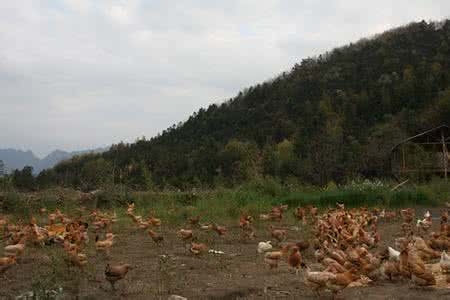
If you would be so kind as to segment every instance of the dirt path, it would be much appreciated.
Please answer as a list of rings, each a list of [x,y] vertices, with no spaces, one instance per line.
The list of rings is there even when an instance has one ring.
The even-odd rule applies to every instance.
[[[315,299],[314,295],[301,281],[301,275],[297,276],[288,269],[286,263],[282,263],[277,270],[269,270],[261,256],[256,253],[256,242],[270,239],[264,224],[260,225],[257,233],[258,237],[256,241],[241,241],[238,226],[228,226],[229,234],[221,239],[213,232],[200,232],[198,236],[200,241],[206,242],[212,249],[224,251],[224,255],[207,254],[201,257],[193,257],[174,233],[179,228],[163,226],[161,231],[165,238],[163,245],[159,247],[143,231],[135,231],[130,222],[129,226],[114,229],[118,236],[109,260],[103,255],[97,255],[92,241],[89,246],[88,255],[90,264],[84,274],[73,268],[68,268],[62,259],[64,255],[56,245],[39,248],[29,247],[18,265],[6,271],[3,275],[5,279],[0,281],[0,299],[10,299],[22,294],[26,291],[44,289],[55,282],[64,288],[64,298],[80,297],[86,299],[167,299],[170,294],[180,295],[191,299]],[[362,299],[366,300],[377,299],[450,299],[450,289],[413,289],[408,282],[391,283],[387,282],[378,282],[368,287],[347,289],[341,294],[344,299]],[[103,271],[108,261],[113,263],[122,262],[131,263],[134,267],[126,278],[118,283],[116,292],[111,292],[109,285],[104,279]],[[393,245],[393,241],[399,234],[400,222],[383,223],[379,227],[382,237],[382,244]],[[293,229],[299,224],[289,224],[289,240],[294,241],[305,238],[304,228]],[[312,262],[312,251],[308,250],[304,255],[305,261]],[[331,299],[331,294],[325,291],[320,299]],[[438,215],[439,210],[433,210],[434,215]],[[45,279],[57,278],[47,283]],[[59,260],[51,259],[58,256]]]

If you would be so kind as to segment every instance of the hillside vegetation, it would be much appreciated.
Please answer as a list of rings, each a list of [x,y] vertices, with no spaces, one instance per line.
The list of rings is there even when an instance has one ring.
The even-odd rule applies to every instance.
[[[426,22],[414,23],[333,50],[317,57],[304,59],[290,70],[269,81],[245,89],[232,99],[195,112],[187,121],[171,127],[149,140],[142,139],[130,144],[114,144],[110,150],[101,154],[80,156],[59,164],[53,169],[42,172],[38,178],[39,184],[44,186],[56,183],[67,186],[94,188],[106,183],[124,184],[140,190],[173,187],[183,189],[194,187],[230,186],[265,176],[273,177],[283,182],[299,182],[324,185],[331,181],[339,183],[355,177],[389,177],[388,159],[391,147],[406,137],[450,120],[450,19],[440,22]]]

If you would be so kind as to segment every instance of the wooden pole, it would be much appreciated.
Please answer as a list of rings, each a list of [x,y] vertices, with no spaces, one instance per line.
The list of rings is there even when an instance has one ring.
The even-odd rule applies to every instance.
[[[445,141],[444,132],[445,131],[441,130],[442,146],[443,159],[444,173],[445,178],[446,182],[448,178],[448,158],[447,149]]]
[[[401,146],[402,152],[402,171],[405,171],[406,165],[405,156],[404,145]]]
[[[409,179],[408,179],[404,181],[392,188],[391,191],[393,191],[397,189],[409,181]]]

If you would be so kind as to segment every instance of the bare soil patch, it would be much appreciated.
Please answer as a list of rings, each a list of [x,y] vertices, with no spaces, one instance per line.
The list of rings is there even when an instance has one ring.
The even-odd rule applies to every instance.
[[[159,230],[165,239],[161,246],[156,245],[144,231],[136,230],[131,221],[125,226],[118,226],[114,228],[117,238],[109,259],[103,254],[96,254],[93,243],[94,237],[91,233],[91,242],[88,248],[89,265],[84,273],[73,267],[68,267],[63,258],[64,254],[58,245],[39,247],[28,247],[24,256],[19,260],[19,264],[4,272],[0,281],[0,299],[12,299],[31,290],[45,289],[52,285],[63,287],[62,298],[103,299],[167,299],[170,295],[175,294],[191,299],[315,299],[313,293],[302,283],[301,274],[297,276],[289,270],[286,263],[282,263],[278,269],[272,271],[264,264],[262,256],[257,254],[256,245],[258,241],[271,240],[265,222],[257,225],[257,239],[253,241],[243,241],[240,236],[238,222],[228,224],[228,234],[224,237],[218,237],[216,233],[198,231],[199,240],[208,244],[211,249],[224,251],[224,255],[208,254],[195,258],[176,235],[177,227],[165,224]],[[421,289],[413,287],[408,281],[392,282],[382,281],[363,288],[346,288],[340,296],[345,299],[409,299],[450,299],[450,289]],[[117,283],[117,291],[113,292],[104,278],[104,269],[107,262],[113,263],[124,262],[134,266],[125,279]],[[382,238],[381,244],[394,245],[394,239],[400,235],[400,221],[383,222],[379,226]],[[307,229],[292,221],[281,225],[289,228],[288,240],[296,241],[307,237]],[[312,263],[312,250],[308,250],[302,255],[306,261]],[[331,299],[331,293],[324,292],[320,299]],[[50,278],[55,278],[56,284],[45,282]],[[440,209],[433,209],[433,214],[438,217]],[[436,219],[434,227],[439,223]]]

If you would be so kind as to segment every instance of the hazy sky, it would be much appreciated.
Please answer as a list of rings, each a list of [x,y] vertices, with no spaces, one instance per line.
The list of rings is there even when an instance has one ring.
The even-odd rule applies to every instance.
[[[13,0],[0,0],[0,148],[30,149],[42,156],[55,149],[76,150],[108,145],[122,141],[132,141],[141,136],[151,137],[174,123],[185,120],[193,112],[211,103],[220,102],[234,96],[243,88],[270,78],[289,69],[302,59],[411,21],[440,20],[450,16],[450,0],[357,1],[353,0],[278,0],[219,1],[185,0],[137,0],[115,1],[89,0]]]

